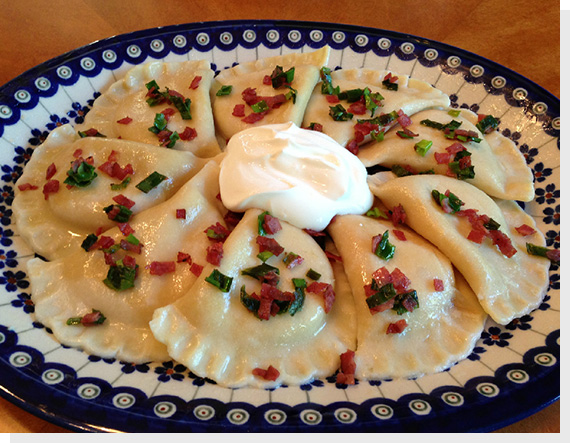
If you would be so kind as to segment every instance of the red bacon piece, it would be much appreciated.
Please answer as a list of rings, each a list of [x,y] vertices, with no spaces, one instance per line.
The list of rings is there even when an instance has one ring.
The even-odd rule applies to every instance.
[[[407,239],[404,232],[403,231],[394,229],[394,230],[391,231],[394,233],[395,237],[399,239],[401,241],[407,241]]]
[[[442,292],[444,289],[444,284],[442,280],[437,278],[435,278],[433,279],[434,287],[435,291],[440,292]]]
[[[21,191],[25,191],[34,190],[38,189],[38,186],[33,185],[29,183],[26,183],[18,185],[18,189]]]
[[[499,230],[490,230],[489,233],[494,245],[498,247],[502,254],[509,258],[515,255],[517,252],[516,248],[512,244],[510,238],[506,234]]]
[[[449,154],[454,155],[466,149],[461,143],[456,142],[451,145],[447,147],[446,146],[446,150]]]
[[[97,311],[96,311],[83,315],[80,321],[83,326],[91,326],[96,325],[102,316],[101,312]]]
[[[197,136],[198,135],[196,129],[186,126],[184,130],[184,131],[179,134],[180,139],[184,141],[190,141],[194,140]]]
[[[218,222],[216,224],[210,226],[204,230],[208,237],[210,241],[217,241],[224,242],[230,234],[229,230]]]
[[[196,263],[192,263],[190,270],[196,277],[199,277],[201,275],[203,268],[203,266],[199,265]]]
[[[324,307],[325,313],[329,313],[334,303],[336,295],[333,288],[331,284],[320,282],[313,282],[305,288],[308,292],[323,296],[324,300]]]
[[[176,218],[179,219],[185,219],[186,217],[186,209],[176,209]]]
[[[268,234],[272,235],[278,232],[282,229],[282,227],[278,218],[274,217],[269,214],[265,214],[264,217],[264,222],[262,225],[263,228],[267,233]]]
[[[404,330],[408,325],[405,319],[402,319],[394,323],[389,324],[387,329],[386,334],[398,334],[404,331]]]
[[[134,257],[126,255],[122,260],[123,264],[123,265],[132,269],[135,269],[136,267],[136,260]]]
[[[354,361],[355,352],[351,350],[347,350],[346,352],[340,355],[341,364],[340,367],[340,371],[336,377],[336,384],[342,384],[351,385],[355,384],[355,380],[354,376],[356,368],[356,364]]]
[[[177,254],[177,258],[176,262],[179,263],[187,262],[190,266],[192,264],[192,260],[190,255],[186,253],[182,252],[178,252]]]
[[[515,229],[520,235],[525,236],[531,235],[537,232],[536,231],[536,230],[530,226],[526,224],[524,224],[520,226],[515,228]]]
[[[53,163],[49,165],[46,171],[46,180],[50,180],[55,174],[57,171],[57,169],[54,163]]]
[[[240,117],[245,117],[245,105],[241,104],[236,104],[234,107],[232,114],[233,116]]]
[[[255,123],[263,119],[267,112],[261,112],[257,113],[253,112],[244,118],[242,118],[242,121],[246,123],[251,124]]]
[[[435,152],[434,155],[435,161],[436,159],[437,164],[449,164],[453,158],[452,154],[448,153],[443,153]]]
[[[398,123],[403,127],[401,128],[406,128],[412,124],[412,122],[411,118],[407,115],[401,110],[401,109],[397,111],[399,117],[397,119]]]
[[[142,253],[142,246],[140,243],[137,245],[131,243],[124,239],[121,239],[120,244],[121,249],[138,254]]]
[[[194,90],[198,88],[202,78],[201,76],[195,76],[190,85],[189,88]]]
[[[135,202],[131,200],[122,194],[117,195],[112,198],[117,204],[124,206],[129,209],[131,209],[135,204]]]
[[[267,370],[261,368],[257,368],[253,369],[252,373],[253,375],[261,378],[268,381],[275,381],[280,376],[280,372],[277,369],[270,365]]]
[[[402,205],[400,203],[400,205],[393,207],[390,216],[391,216],[391,220],[394,226],[396,226],[400,223],[405,223],[406,215],[405,211]]]
[[[362,115],[366,114],[367,110],[366,106],[362,99],[361,101],[355,102],[351,104],[348,108],[347,112],[357,115]],[[326,97],[330,97],[330,94],[329,96]]]
[[[219,266],[223,257],[223,242],[217,242],[207,248],[207,254],[206,258],[207,262],[216,266]]]
[[[272,79],[270,75],[265,75],[263,79],[263,84],[266,85],[272,85]]]
[[[90,252],[92,250],[107,249],[113,246],[114,244],[114,240],[110,237],[106,236],[102,236],[89,248]]]
[[[152,261],[148,267],[151,275],[161,276],[165,274],[175,272],[176,268],[176,263],[173,261],[160,262],[158,261]]]
[[[130,124],[133,120],[133,119],[128,116],[116,121],[118,122],[116,123],[126,125]]]
[[[43,188],[43,192],[45,200],[48,200],[50,194],[56,193],[59,191],[60,183],[58,180],[54,179],[50,180],[45,184]]]
[[[135,232],[135,231],[127,222],[123,223],[119,223],[118,226],[121,232],[124,236],[127,236]]]
[[[257,236],[256,242],[259,246],[259,252],[269,251],[275,255],[275,256],[279,256],[285,249],[274,239],[263,236]]]

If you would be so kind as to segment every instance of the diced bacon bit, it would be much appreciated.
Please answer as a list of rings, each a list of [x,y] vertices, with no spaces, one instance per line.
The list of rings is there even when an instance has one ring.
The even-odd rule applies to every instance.
[[[444,291],[444,284],[442,280],[437,278],[435,278],[433,279],[434,287],[435,291],[440,292]]]
[[[186,126],[184,130],[184,131],[179,134],[180,139],[184,141],[191,141],[195,139],[198,135],[196,129]]]
[[[123,261],[123,265],[132,269],[135,269],[136,267],[136,260],[134,257],[126,255],[122,260]]]
[[[170,137],[173,133],[172,131],[166,129],[159,132],[157,135],[159,141],[159,145],[163,147],[164,147],[168,146],[171,142]]]
[[[118,226],[121,232],[124,236],[127,236],[134,233],[136,231],[128,224],[130,223],[127,222],[123,223],[119,223]]]
[[[526,224],[524,224],[520,226],[515,228],[515,229],[520,235],[525,236],[531,235],[537,232],[536,231],[536,230],[530,226]]]
[[[246,104],[250,106],[260,101],[260,99],[256,92],[255,88],[251,88],[249,87],[242,91],[242,98]]]
[[[270,75],[265,75],[263,79],[263,84],[266,85],[272,85],[272,80]]]
[[[391,72],[389,72],[384,78],[383,80],[386,81],[387,79],[390,83],[394,83],[397,82],[398,78],[398,76],[393,76]]]
[[[384,267],[382,267],[373,272],[372,277],[380,288],[381,287],[387,284],[392,283],[396,292],[400,294],[407,292],[410,286],[411,282],[408,277],[397,268],[395,268],[391,273]],[[394,306],[395,299],[393,298],[386,302],[370,309],[371,314],[375,314],[390,309]],[[367,298],[375,294],[371,284],[366,284],[364,288],[366,298]],[[409,308],[413,311],[413,306]]]
[[[478,114],[478,122],[482,121],[486,116],[487,118],[487,115],[485,114]]]
[[[97,236],[101,235],[102,232],[104,232],[104,229],[101,225],[100,228],[99,226],[95,232],[96,237]],[[126,235],[128,235],[127,233]],[[134,230],[133,231],[134,233]]]
[[[364,101],[363,97],[362,99],[358,101],[353,103],[349,106],[347,111],[356,115],[362,115],[366,114],[367,110],[366,106],[364,102]],[[330,98],[330,95],[326,96]]]
[[[382,239],[382,234],[378,234],[378,235],[372,237],[372,253],[376,253],[376,251]]]
[[[346,149],[354,155],[358,155],[359,151],[359,147],[358,143],[356,139],[353,139],[349,141],[346,146]]]
[[[123,169],[116,161],[109,161],[108,161],[99,166],[98,169],[106,174],[112,178],[116,178],[122,181],[129,175],[135,174],[133,168],[131,164],[127,164]]]
[[[405,319],[402,319],[394,323],[390,323],[387,328],[386,334],[398,334],[404,331],[405,329],[408,325]]]
[[[336,377],[336,384],[355,385],[355,380],[354,376],[356,368],[356,364],[354,361],[355,352],[351,350],[347,350],[346,352],[340,355],[340,370]]]
[[[175,272],[176,268],[176,263],[173,261],[168,261],[164,262],[152,261],[148,267],[151,275],[161,276],[165,274]]]
[[[412,124],[412,122],[411,118],[407,115],[400,109],[397,112],[398,116],[397,121],[404,129]]]
[[[435,161],[436,159],[437,164],[448,164],[452,161],[453,157],[452,154],[448,153],[443,153],[435,152],[434,155]]]
[[[201,275],[203,268],[204,267],[196,263],[192,263],[192,264],[190,267],[190,271],[197,277],[199,277]]]
[[[308,127],[307,127],[303,129],[307,129],[319,132],[323,132],[323,128],[322,124],[318,123],[312,123],[312,125]]]
[[[478,230],[473,230],[475,229],[471,230],[467,237],[467,239],[475,243],[480,244],[482,243],[484,239],[487,235],[485,232]]]
[[[331,95],[326,95],[326,99],[328,103],[333,104],[339,103],[340,101],[340,100],[337,95],[333,94],[329,94]]]
[[[18,185],[18,189],[21,191],[37,190],[38,188],[38,186],[33,185],[29,183],[26,183]]]
[[[282,229],[282,227],[278,218],[274,217],[269,214],[265,214],[264,217],[264,222],[262,226],[266,233],[272,235],[278,232]]]
[[[101,319],[102,315],[102,313],[98,311],[96,311],[86,314],[81,318],[80,323],[84,326],[93,326],[98,324],[97,322]]]
[[[279,282],[279,275],[274,271],[270,271],[263,276],[261,280],[262,283],[265,283],[271,286],[277,286]]]
[[[498,247],[502,254],[509,258],[513,257],[517,253],[517,249],[513,246],[511,240],[506,234],[501,231],[497,229],[498,230],[490,230],[490,235],[494,245]]]
[[[86,137],[94,137],[100,134],[98,130],[94,128],[90,128],[85,131],[83,131],[83,132]]]
[[[185,219],[186,217],[186,209],[176,209],[176,218],[179,219]]]
[[[139,243],[138,245],[133,244],[123,239],[121,239],[120,244],[121,249],[138,254],[142,253],[142,244]]]
[[[402,130],[397,132],[397,136],[401,138],[417,137],[418,135],[410,130],[404,127],[403,126]]]
[[[231,211],[228,211],[224,216],[224,220],[229,229],[233,230],[234,227],[238,225],[239,221],[242,219],[244,214]]]
[[[516,254],[517,252],[516,248],[512,245],[510,238],[500,230],[490,230],[483,226],[491,220],[486,214],[477,215],[477,210],[471,209],[467,209],[456,212],[455,215],[459,216],[463,216],[467,218],[473,228],[466,238],[480,245],[487,236],[492,240],[493,244],[497,246],[503,255],[509,258]]]
[[[396,228],[399,223],[405,224],[406,215],[405,211],[402,205],[400,203],[400,205],[393,207],[393,208],[390,212],[391,221]]]
[[[446,146],[446,150],[449,154],[454,155],[458,153],[459,152],[466,150],[466,148],[460,143],[456,142],[451,145],[447,147]]]
[[[407,276],[398,268],[395,268],[391,273],[391,279],[395,289],[397,293],[405,293],[409,289],[411,282]]]
[[[372,277],[377,283],[380,287],[392,282],[392,276],[390,272],[384,267],[382,267],[373,272]]]
[[[73,156],[74,158],[78,158],[82,156],[82,149],[76,149],[73,154]]]
[[[306,287],[307,292],[308,292],[323,296],[324,300],[324,307],[325,313],[329,313],[334,303],[336,295],[333,288],[331,284],[320,282],[315,281]]]
[[[558,249],[551,249],[546,252],[546,257],[552,261],[553,262],[560,262],[560,250]]]
[[[60,182],[57,180],[54,179],[50,180],[45,184],[43,188],[43,193],[46,201],[49,197],[49,194],[56,193],[59,191]]]
[[[286,265],[287,269],[292,269],[297,266],[303,263],[304,259],[304,258],[298,255],[294,254],[292,255],[288,254],[286,258]],[[291,256],[293,258],[288,258]]]
[[[116,266],[116,262],[118,261],[118,257],[114,254],[112,253],[104,252],[104,256],[105,262],[106,265],[115,266]]]
[[[225,227],[218,222],[216,224],[210,226],[203,231],[208,236],[209,240],[223,243],[226,240],[230,233],[230,231]]]
[[[131,200],[122,194],[117,195],[112,198],[117,204],[124,206],[129,209],[131,209],[135,204],[135,202]]]
[[[117,151],[113,150],[112,150],[107,159],[107,161],[111,162],[115,162],[118,160],[119,154]]]
[[[128,116],[116,121],[118,122],[116,123],[126,125],[130,124],[133,120],[133,119]]]
[[[232,114],[233,116],[240,117],[245,117],[245,105],[243,104],[236,104],[234,107]]]
[[[246,123],[251,124],[255,123],[263,119],[267,112],[268,111],[264,111],[264,112],[255,113],[255,112],[250,113],[249,115],[244,118],[242,118],[242,121]]]
[[[202,76],[195,76],[190,85],[189,88],[194,90],[198,88],[200,83],[202,79]]]
[[[220,201],[221,202],[222,200],[220,191],[216,196],[216,199]]]
[[[263,320],[269,320],[270,316],[275,316],[279,310],[279,306],[274,301],[294,301],[294,295],[290,292],[284,292],[280,290],[275,286],[262,282],[260,296],[258,298],[260,302],[260,306],[257,313],[259,318]],[[252,294],[253,297],[256,294]]]
[[[282,252],[283,254],[284,249],[275,239],[262,236],[257,236],[256,242],[259,246],[259,252],[269,251],[278,257]]]
[[[318,231],[306,228],[302,230],[312,237],[325,237],[326,235],[327,234],[323,231]]]
[[[277,369],[270,365],[267,370],[261,368],[257,368],[253,369],[252,374],[257,377],[259,377],[267,381],[275,381],[280,376],[280,372]]]
[[[192,260],[190,254],[189,254],[182,252],[178,252],[177,254],[177,258],[176,262],[179,263],[188,263],[189,265],[192,264]]]
[[[113,246],[114,242],[113,238],[106,236],[102,236],[89,248],[90,252],[92,250],[107,249]]]
[[[206,258],[207,262],[216,266],[220,265],[223,254],[223,242],[217,242],[207,248],[207,254]]]
[[[335,261],[341,263],[343,261],[341,256],[337,255],[334,254],[328,251],[325,251],[325,254],[329,260],[330,261]]]
[[[171,108],[166,108],[160,112],[163,114],[167,122],[168,122],[173,115],[175,115],[176,111],[175,109]]]
[[[56,173],[57,171],[56,165],[53,163],[49,165],[46,171],[46,180],[50,180]]]
[[[401,241],[407,241],[407,239],[404,232],[403,231],[394,229],[392,232],[394,233],[395,237],[399,239]]]

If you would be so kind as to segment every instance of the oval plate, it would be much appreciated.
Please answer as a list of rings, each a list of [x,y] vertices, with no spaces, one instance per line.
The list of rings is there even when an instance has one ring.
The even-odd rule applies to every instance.
[[[551,267],[549,291],[539,309],[503,327],[489,321],[472,355],[445,372],[412,380],[357,382],[356,386],[337,385],[332,377],[298,387],[283,387],[273,390],[221,388],[208,379],[199,378],[174,361],[139,365],[95,357],[59,344],[42,324],[35,322],[25,264],[33,255],[11,222],[14,185],[29,157],[51,130],[64,123],[81,123],[97,95],[134,65],[155,59],[170,61],[208,59],[215,72],[245,61],[293,51],[310,51],[328,44],[332,48],[330,67],[387,69],[427,81],[450,96],[452,105],[501,118],[499,130],[517,144],[535,174],[536,200],[521,206],[535,218],[550,247],[560,248],[560,105],[559,100],[534,83],[497,64],[457,48],[413,36],[369,28],[309,22],[231,21],[169,26],[110,38],[68,53],[37,66],[0,88],[0,163],[2,167],[0,199],[0,394],[23,408],[54,423],[75,430],[100,431],[161,432],[209,431],[306,432],[310,431],[441,432],[491,431],[526,417],[560,397],[560,358],[559,267]]]

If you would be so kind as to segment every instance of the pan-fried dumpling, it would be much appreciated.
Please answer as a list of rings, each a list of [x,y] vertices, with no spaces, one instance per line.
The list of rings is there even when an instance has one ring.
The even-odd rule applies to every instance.
[[[14,201],[14,215],[18,231],[35,252],[49,259],[59,258],[78,247],[87,235],[101,229],[106,230],[115,225],[103,208],[119,203],[112,199],[122,195],[135,203],[130,210],[135,214],[167,199],[200,170],[207,160],[195,157],[192,153],[154,147],[141,143],[96,137],[79,138],[70,125],[65,125],[52,132],[44,144],[37,148],[19,180]],[[93,173],[97,174],[89,184],[87,171],[81,182],[85,187],[72,186],[68,187],[65,182],[74,162],[88,161],[93,158]],[[147,193],[143,192],[135,186],[156,171],[167,178]],[[47,192],[56,180],[56,192]],[[19,187],[26,189],[27,184],[38,188],[20,191]],[[54,174],[47,180],[46,170]],[[128,172],[128,165],[132,165],[132,173]],[[131,180],[128,184],[123,180]]]
[[[319,79],[319,69],[328,62],[330,48],[326,46],[316,51],[304,53],[291,53],[239,64],[229,69],[221,71],[214,80],[211,89],[211,98],[217,133],[226,142],[232,135],[254,125],[262,125],[292,122],[300,127],[306,107],[314,87]],[[283,72],[276,81],[275,87],[269,78],[273,75],[277,67],[281,67]],[[263,113],[261,108],[253,106],[263,100],[269,109]],[[293,68],[293,79],[290,83],[285,74]],[[231,87],[231,91],[226,94],[221,93],[223,87]]]
[[[355,139],[355,126],[360,119],[366,120],[400,110],[409,116],[427,108],[438,107],[446,107],[450,105],[449,97],[426,82],[399,74],[393,74],[397,79],[397,90],[387,89],[383,84],[384,78],[392,72],[367,69],[341,69],[331,73],[332,87],[339,88],[341,92],[359,89],[363,90],[368,87],[372,94],[379,93],[382,97],[381,106],[377,108],[372,117],[370,111],[359,115],[352,113],[353,117],[345,121],[333,119],[330,113],[330,108],[339,104],[349,111],[351,105],[345,98],[338,103],[330,103],[326,95],[321,92],[321,84],[317,85],[312,94],[303,121],[303,127],[308,127],[313,123],[321,123],[323,132],[336,140],[339,144],[346,146],[350,140]],[[370,140],[370,136],[366,136],[359,144]]]
[[[512,201],[495,201],[477,188],[465,182],[444,176],[403,176],[377,185],[373,177],[368,181],[373,193],[389,208],[402,206],[405,212],[405,222],[418,233],[438,247],[461,272],[477,296],[484,310],[499,324],[505,324],[532,311],[541,303],[549,282],[548,271],[550,263],[548,259],[530,255],[526,251],[526,242],[544,247],[544,237],[539,231],[524,237],[514,229],[524,224],[536,228],[534,220]]]
[[[251,386],[270,387],[281,384],[294,385],[305,383],[314,378],[332,375],[340,364],[340,355],[355,346],[354,308],[349,286],[340,267],[333,269],[322,249],[306,232],[285,222],[280,223],[282,229],[269,236],[259,236],[258,225],[266,214],[256,209],[249,209],[223,245],[223,256],[219,267],[209,266],[204,269],[204,276],[212,276],[219,281],[227,277],[233,280],[219,284],[222,289],[203,279],[195,284],[185,296],[169,306],[157,310],[151,323],[151,328],[156,338],[167,345],[170,356],[185,365],[195,374],[212,379],[221,385],[231,387]],[[274,239],[285,251],[273,250],[277,256],[272,256],[263,264],[258,256],[259,244]],[[269,288],[274,288],[279,293],[294,293],[294,300],[283,298],[280,314],[268,315],[269,307],[276,309],[278,295],[274,295]],[[273,382],[253,374],[254,370],[268,371],[270,365],[280,373]],[[308,286],[304,290],[304,302],[299,310],[300,294],[295,294],[294,278],[304,280]],[[289,270],[286,263],[291,252],[305,259]],[[271,267],[279,268],[279,282],[276,286],[269,282],[276,276]],[[310,269],[321,275],[317,282],[306,275]],[[336,296],[331,306],[330,292],[333,288]],[[253,293],[267,301],[256,303]],[[270,267],[263,270],[259,266]],[[303,285],[298,280],[297,287]]]
[[[437,174],[446,175],[450,170],[448,163],[453,161],[457,153],[451,153],[445,148],[463,146],[470,154],[471,164],[474,168],[474,177],[465,180],[494,197],[512,200],[531,201],[534,197],[533,176],[523,156],[512,141],[496,131],[483,135],[476,127],[478,116],[469,110],[461,110],[459,116],[450,116],[446,110],[433,109],[420,112],[412,117],[412,124],[406,128],[416,134],[414,138],[402,138],[396,133],[403,128],[396,126],[386,133],[383,141],[371,143],[363,147],[357,155],[366,167],[378,164],[389,167],[398,166],[409,166],[417,172],[432,170]],[[445,125],[453,121],[460,122],[459,130],[472,131],[482,140],[478,143],[473,141],[463,142],[448,139],[442,130],[422,124],[423,121],[439,123]],[[425,155],[418,154],[414,146],[424,140],[433,143]],[[436,157],[443,163],[439,165]],[[455,176],[461,171],[454,171]]]
[[[354,297],[357,316],[357,346],[355,357],[357,378],[372,379],[411,377],[442,371],[470,354],[484,326],[486,315],[478,303],[477,298],[460,277],[456,280],[452,266],[448,259],[431,244],[406,227],[398,226],[396,233],[391,222],[358,215],[337,216],[328,229],[341,255]],[[419,306],[410,312],[404,308],[402,315],[396,312],[400,301],[380,312],[375,312],[368,304],[365,286],[373,283],[374,275],[379,283],[374,293],[384,284],[388,285],[390,279],[399,294],[415,290]],[[373,252],[373,238],[385,234],[389,245],[396,247],[391,254],[381,246],[379,256]],[[390,324],[396,324],[403,320],[408,324],[401,333],[387,333]],[[387,275],[381,275],[383,267]]]
[[[169,62],[156,61],[136,66],[129,70],[122,79],[111,85],[109,89],[96,99],[83,124],[77,128],[84,131],[93,128],[110,138],[121,138],[127,140],[142,142],[157,146],[173,143],[171,147],[177,150],[190,151],[199,157],[213,157],[221,152],[216,137],[209,93],[214,74],[206,60],[197,61]],[[170,137],[162,138],[156,133],[148,130],[155,127],[155,118],[158,113],[163,113],[167,121],[165,130],[178,133],[180,139]],[[154,89],[148,84],[154,81],[156,85]]]
[[[169,360],[165,345],[154,339],[148,324],[155,309],[173,302],[185,293],[197,279],[199,267],[206,264],[206,251],[211,243],[204,231],[217,223],[224,223],[217,202],[219,166],[212,161],[169,200],[135,216],[129,224],[134,230],[131,234],[143,245],[139,254],[135,251],[106,252],[96,247],[88,252],[78,247],[74,253],[62,259],[49,262],[36,258],[28,261],[28,272],[37,320],[53,330],[55,336],[62,344],[81,348],[90,354],[137,363]],[[106,318],[103,324],[91,326],[67,325],[69,318],[84,318],[93,310],[100,311]],[[115,245],[126,240],[130,245],[134,238],[126,236],[116,227],[103,233],[99,238],[110,237]],[[176,213],[180,209],[186,209],[186,218],[177,218]],[[139,267],[134,278],[132,258]],[[113,266],[106,263],[120,259],[125,256]],[[179,252],[190,255],[178,257]]]

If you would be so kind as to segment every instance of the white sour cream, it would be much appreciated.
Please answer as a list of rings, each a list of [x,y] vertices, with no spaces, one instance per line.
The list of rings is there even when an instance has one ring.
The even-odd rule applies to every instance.
[[[366,181],[367,171],[359,159],[328,136],[320,132],[298,128],[294,123],[288,123],[253,127],[235,134],[229,141],[226,154],[221,164],[220,181],[220,191],[223,204],[232,211],[241,212],[251,208],[266,210],[276,217],[303,229],[323,230],[336,214],[363,214],[372,206],[373,198]]]

